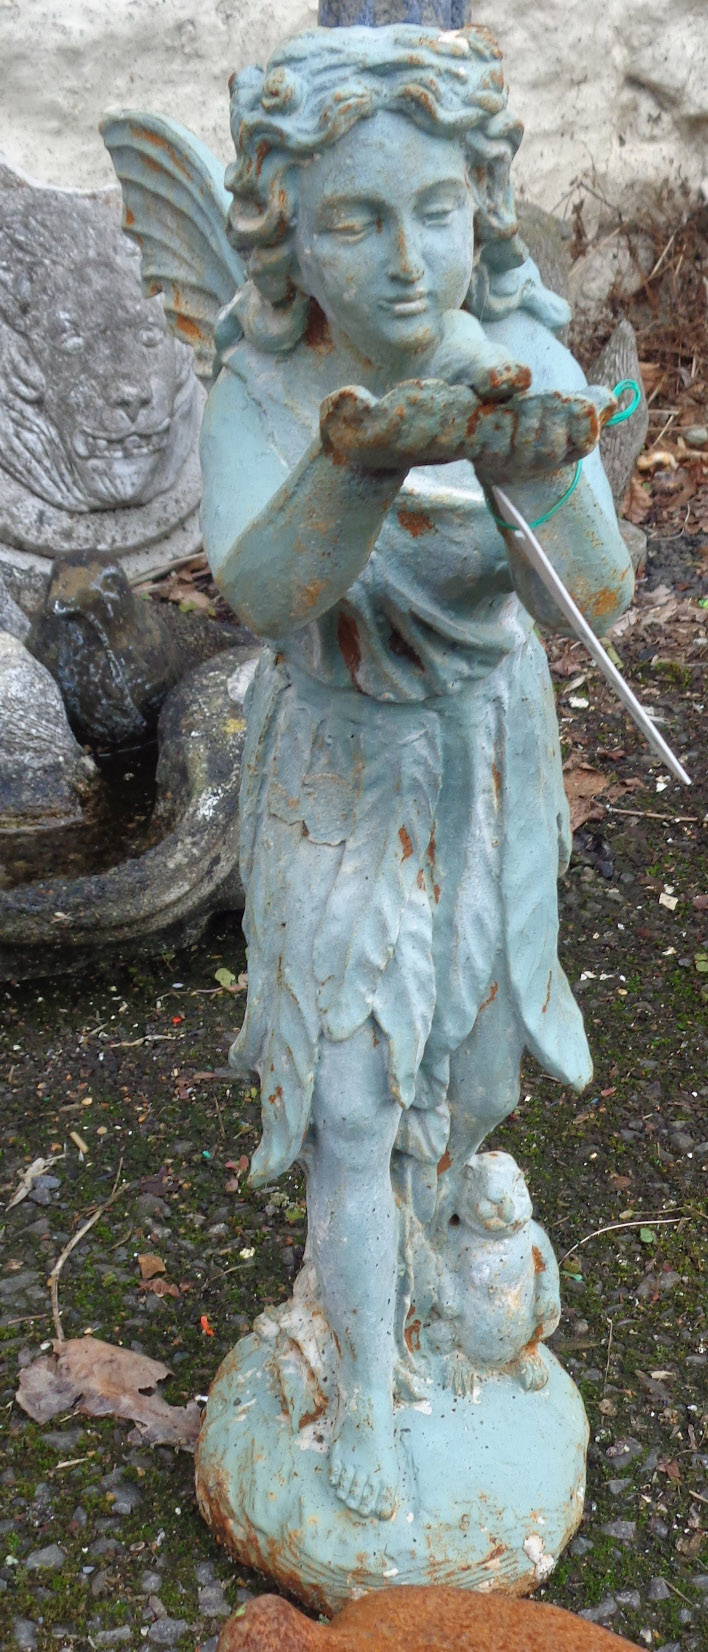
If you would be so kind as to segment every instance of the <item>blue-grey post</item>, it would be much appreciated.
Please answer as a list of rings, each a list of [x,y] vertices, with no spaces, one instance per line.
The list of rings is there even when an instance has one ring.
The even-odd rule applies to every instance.
[[[416,25],[433,26],[448,30],[461,28],[470,21],[470,0],[320,0],[318,15],[319,25],[326,27],[363,26],[375,27],[402,23]]]

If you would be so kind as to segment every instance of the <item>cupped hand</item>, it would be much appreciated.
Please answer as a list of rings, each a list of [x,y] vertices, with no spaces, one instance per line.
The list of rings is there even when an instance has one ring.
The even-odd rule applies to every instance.
[[[585,456],[595,447],[602,427],[618,404],[605,388],[589,387],[582,393],[549,392],[517,395],[502,403],[483,400],[467,387],[432,379],[404,381],[378,400],[362,387],[346,386],[329,396],[320,408],[320,424],[323,447],[337,459],[373,471],[406,471],[412,467],[469,459],[483,484],[512,483],[554,471]]]

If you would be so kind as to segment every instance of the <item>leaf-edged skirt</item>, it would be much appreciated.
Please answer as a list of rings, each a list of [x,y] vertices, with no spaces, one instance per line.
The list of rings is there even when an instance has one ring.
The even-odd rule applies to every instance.
[[[544,653],[533,635],[482,680],[463,686],[458,694],[414,703],[386,703],[323,685],[264,653],[251,693],[241,795],[242,872],[246,889],[245,931],[248,945],[248,997],[245,1021],[230,1056],[237,1070],[257,1072],[261,1081],[263,1137],[252,1163],[252,1181],[258,1185],[283,1173],[304,1149],[321,1040],[345,1040],[371,1015],[388,1041],[391,1092],[404,1111],[415,1107],[444,1120],[450,1056],[471,1033],[501,960],[525,1043],[549,1074],[581,1089],[593,1071],[582,1020],[557,957],[557,876],[567,863],[569,833],[552,690]],[[432,1129],[430,1158],[443,1151],[439,1131]]]

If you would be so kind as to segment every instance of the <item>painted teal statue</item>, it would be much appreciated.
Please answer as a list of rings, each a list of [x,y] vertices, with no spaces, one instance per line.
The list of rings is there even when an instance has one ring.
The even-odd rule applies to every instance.
[[[581,1517],[587,1426],[580,1396],[543,1341],[559,1320],[558,1271],[520,1171],[508,1155],[479,1149],[516,1105],[524,1050],[558,1080],[581,1089],[592,1075],[586,1033],[557,954],[557,877],[568,861],[569,834],[551,682],[536,626],[563,629],[561,618],[498,516],[490,490],[497,482],[529,520],[572,594],[599,632],[629,603],[633,579],[595,444],[616,402],[592,388],[558,337],[568,307],[544,287],[518,236],[509,171],[522,131],[508,114],[497,46],[485,30],[395,26],[314,30],[281,46],[264,71],[248,68],[230,82],[235,156],[222,191],[215,162],[179,127],[125,115],[105,125],[152,281],[163,285],[179,326],[218,346],[202,434],[204,540],[218,586],[265,646],[250,692],[240,820],[249,982],[245,1021],[230,1058],[236,1071],[261,1077],[263,1132],[250,1175],[260,1187],[300,1164],[307,1176],[308,1243],[291,1302],[267,1310],[224,1362],[211,1389],[198,1451],[196,1486],[204,1514],[234,1553],[327,1612],[354,1592],[395,1580],[527,1591],[544,1578]],[[579,484],[554,513],[583,457]]]

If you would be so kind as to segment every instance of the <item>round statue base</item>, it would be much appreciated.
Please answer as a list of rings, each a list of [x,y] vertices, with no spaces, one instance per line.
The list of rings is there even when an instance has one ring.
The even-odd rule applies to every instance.
[[[507,1372],[486,1376],[473,1395],[456,1396],[450,1389],[432,1384],[425,1399],[397,1407],[395,1427],[402,1470],[402,1499],[392,1520],[353,1514],[330,1489],[327,1452],[332,1430],[327,1415],[297,1414],[273,1352],[256,1334],[244,1338],[223,1362],[211,1388],[197,1452],[197,1493],[201,1511],[216,1535],[241,1564],[260,1570],[308,1607],[330,1614],[361,1592],[394,1584],[452,1584],[471,1589],[526,1594],[542,1584],[579,1524],[583,1506],[588,1425],[579,1392],[551,1353],[540,1350],[549,1378],[542,1388],[528,1391]]]

